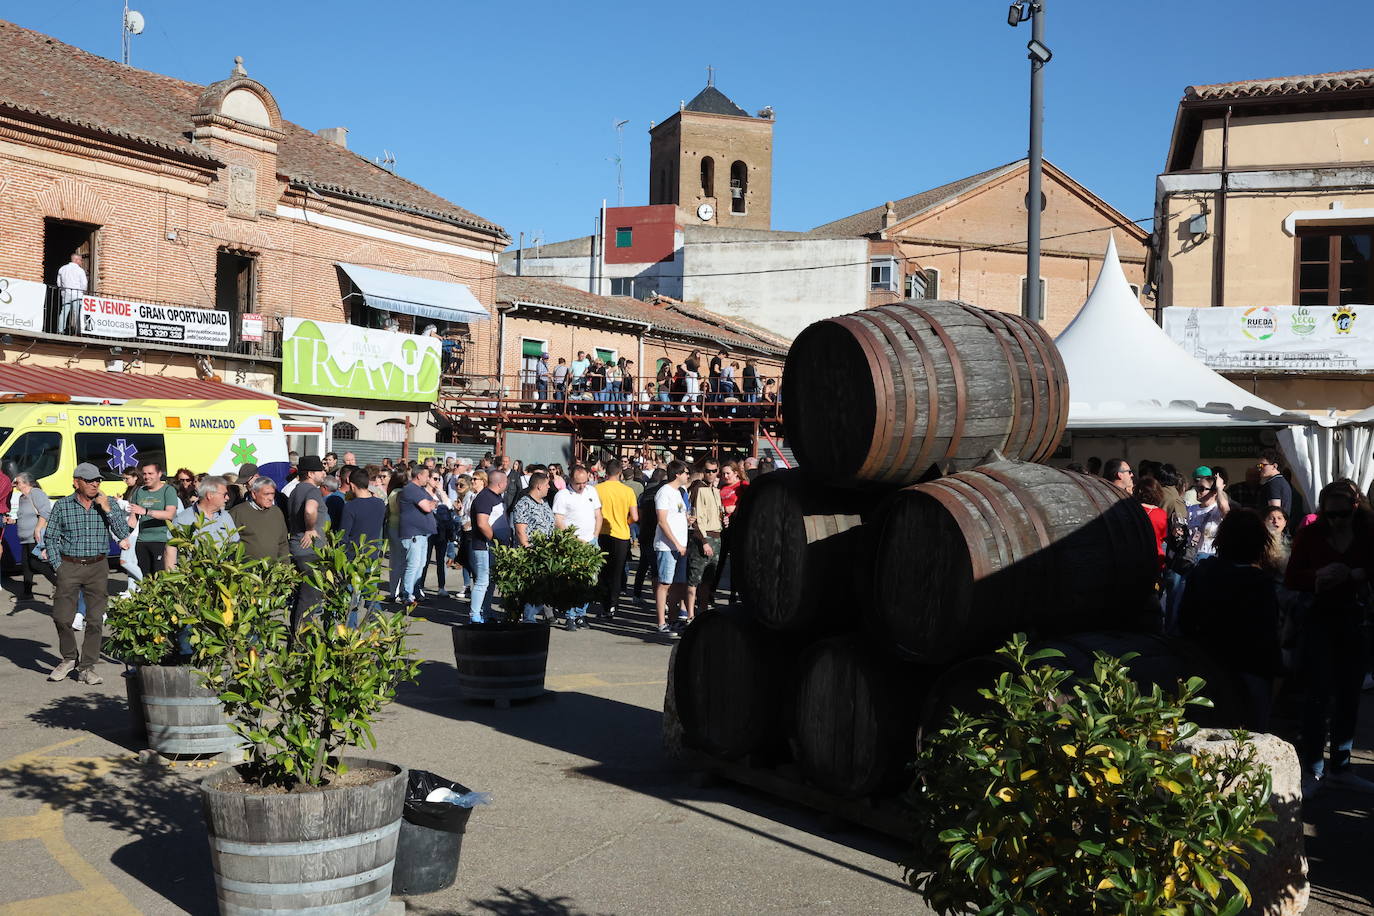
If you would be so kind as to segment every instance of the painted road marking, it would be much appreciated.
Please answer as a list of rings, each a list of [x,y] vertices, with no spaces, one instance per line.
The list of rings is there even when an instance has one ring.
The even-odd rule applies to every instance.
[[[99,913],[103,916],[139,916],[140,911],[110,882],[93,867],[65,838],[62,812],[46,802],[35,815],[0,817],[0,843],[37,838],[61,869],[81,886],[81,890],[22,900],[0,906],[0,916],[69,916],[73,913]],[[115,770],[127,757],[58,757],[51,752],[75,745],[90,736],[80,736],[13,757],[0,764],[0,771],[14,771],[26,767],[42,767],[54,774],[66,773],[77,779],[104,776]],[[80,789],[83,783],[74,781],[69,788]]]
[[[569,674],[546,677],[546,687],[551,690],[563,692],[593,689],[663,685],[667,682],[663,677],[646,681],[609,681],[599,674]]]

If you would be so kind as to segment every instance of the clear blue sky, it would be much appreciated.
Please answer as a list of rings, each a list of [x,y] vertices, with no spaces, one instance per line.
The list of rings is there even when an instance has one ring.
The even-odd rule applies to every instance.
[[[745,109],[776,108],[773,225],[780,229],[804,229],[1025,155],[1029,23],[1009,29],[1003,0],[854,4],[746,1],[671,4],[396,0],[389,2],[133,0],[149,24],[133,45],[133,65],[203,84],[227,76],[235,54],[243,55],[250,74],[272,90],[287,118],[311,129],[346,125],[351,149],[372,158],[392,150],[398,173],[507,228],[553,241],[589,233],[601,198],[616,202],[614,121],[629,118],[624,142],[625,202],[647,204],[648,128],[702,88],[708,63],[717,67],[717,86]],[[1048,0],[1046,156],[1131,218],[1151,216],[1154,177],[1162,165],[1177,103],[1188,84],[1374,67],[1364,3],[1334,0],[1223,2],[1204,0]],[[2,1],[2,16],[103,56],[119,58],[119,0]]]

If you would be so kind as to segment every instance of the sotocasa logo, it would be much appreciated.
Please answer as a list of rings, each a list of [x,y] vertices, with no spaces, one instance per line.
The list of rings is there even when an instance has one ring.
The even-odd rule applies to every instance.
[[[1256,306],[1246,310],[1242,316],[1242,323],[1244,334],[1252,339],[1262,341],[1270,338],[1275,334],[1277,323],[1274,315],[1268,307],[1260,307]]]

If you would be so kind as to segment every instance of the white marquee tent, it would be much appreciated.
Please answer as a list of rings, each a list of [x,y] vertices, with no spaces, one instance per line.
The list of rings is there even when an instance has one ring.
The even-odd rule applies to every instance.
[[[1335,438],[1317,426],[1310,415],[1287,411],[1232,383],[1183,350],[1143,310],[1122,272],[1114,240],[1109,243],[1100,274],[1079,314],[1056,340],[1068,373],[1070,388],[1069,430],[1116,430],[1142,433],[1224,427],[1266,427],[1279,429],[1278,438],[1293,469],[1295,481],[1311,496],[1330,478]],[[1369,429],[1369,448],[1374,451],[1374,429]]]

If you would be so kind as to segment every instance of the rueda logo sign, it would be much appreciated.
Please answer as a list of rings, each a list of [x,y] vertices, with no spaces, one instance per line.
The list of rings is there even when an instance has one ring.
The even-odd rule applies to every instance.
[[[86,335],[220,347],[227,346],[230,341],[230,314],[226,311],[157,305],[88,295],[82,298],[80,333]]]
[[[0,277],[0,327],[29,331],[41,332],[43,328],[43,316],[46,287],[40,283],[4,277]]]
[[[1253,307],[1245,310],[1242,316],[1243,331],[1246,336],[1254,340],[1267,340],[1274,335],[1276,327],[1276,319],[1274,313],[1267,307]]]
[[[286,318],[283,324],[283,392],[387,400],[432,402],[436,399],[440,376],[440,341],[434,338],[305,319]]]

